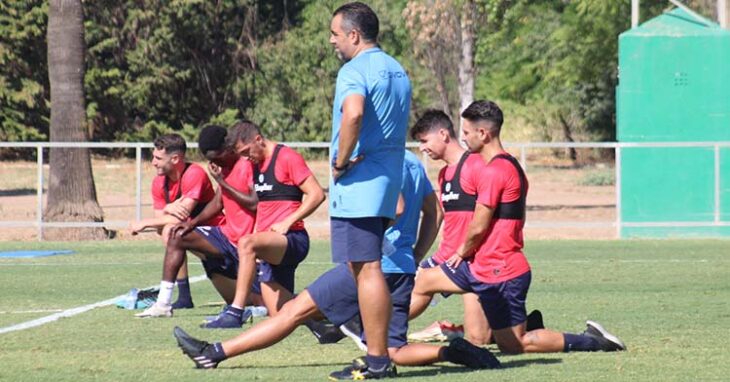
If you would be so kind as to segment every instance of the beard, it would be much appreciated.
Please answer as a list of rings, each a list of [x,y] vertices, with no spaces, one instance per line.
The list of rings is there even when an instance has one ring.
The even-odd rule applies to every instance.
[[[341,62],[346,63],[351,59],[346,57],[345,56],[341,51],[340,51],[336,49],[335,52],[336,56]]]

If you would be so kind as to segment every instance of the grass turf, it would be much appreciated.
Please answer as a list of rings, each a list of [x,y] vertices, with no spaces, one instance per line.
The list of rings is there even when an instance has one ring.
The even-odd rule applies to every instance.
[[[434,380],[471,381],[479,378],[506,381],[725,380],[730,372],[730,317],[729,241],[528,241],[526,251],[533,267],[533,281],[528,300],[528,309],[542,309],[547,327],[570,332],[582,332],[585,319],[597,320],[628,343],[628,353],[572,353],[499,356],[506,369],[498,371],[473,371],[443,363],[430,367],[400,367],[399,376],[413,380]],[[202,306],[220,300],[207,280],[191,285],[197,309],[178,311],[173,319],[134,319],[133,312],[112,307],[100,308],[28,330],[0,334],[0,380],[15,381],[47,380],[64,381],[108,380],[127,381],[287,380],[325,380],[328,373],[342,368],[351,359],[362,354],[347,339],[336,345],[320,346],[304,327],[276,346],[229,360],[213,371],[194,370],[192,363],[178,351],[171,333],[174,325],[180,325],[193,335],[213,341],[236,335],[236,330],[204,330],[197,327],[205,315],[215,314],[220,306]],[[154,285],[160,280],[161,245],[151,240],[77,243],[0,243],[0,250],[31,249],[75,249],[77,254],[37,259],[0,259],[0,328],[53,313],[23,313],[36,310],[68,309],[104,300],[125,293],[129,288]],[[327,242],[314,242],[309,258],[300,266],[297,277],[299,290],[331,266]],[[439,318],[461,322],[460,299],[451,297],[413,322],[411,328],[418,329]],[[190,275],[203,274],[198,261],[190,261]]]

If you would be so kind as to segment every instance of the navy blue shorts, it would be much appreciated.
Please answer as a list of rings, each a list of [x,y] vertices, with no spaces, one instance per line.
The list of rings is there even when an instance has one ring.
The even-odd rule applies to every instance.
[[[306,288],[320,311],[336,326],[343,324],[359,314],[357,286],[353,276],[346,264],[340,264],[325,273]],[[414,274],[402,274],[386,273],[385,278],[391,294],[392,312],[388,332],[388,347],[399,348],[407,344],[408,316],[411,295],[414,285]]]
[[[478,296],[490,326],[493,330],[497,330],[512,327],[526,321],[527,317],[526,310],[526,298],[531,281],[531,275],[530,271],[507,281],[498,283],[484,283],[474,277],[469,268],[468,264],[464,260],[455,270],[444,263],[440,265],[441,270],[446,274],[448,278],[464,291],[473,292]]]
[[[308,255],[310,244],[308,233],[306,230],[297,230],[293,231],[288,231],[285,235],[287,239],[287,247],[281,263],[277,265],[273,265],[263,261],[258,264],[258,276],[261,282],[269,283],[270,282],[276,282],[288,290],[293,293],[295,285],[295,272],[298,266]]]
[[[237,248],[233,245],[221,231],[219,226],[199,226],[194,229],[200,234],[221,253],[222,257],[206,256],[206,260],[201,261],[209,279],[214,274],[219,274],[231,279],[237,279],[238,269],[239,264]]]
[[[424,269],[433,268],[440,266],[441,263],[440,263],[433,259],[433,257],[429,257],[429,258],[422,260],[420,264],[419,263],[419,267]],[[441,297],[447,298],[451,296],[453,294],[444,292],[443,293],[439,293],[443,296]]]
[[[380,260],[382,255],[382,243],[384,235],[389,219],[381,217],[347,218],[338,218],[332,217],[330,222],[331,230],[331,236],[332,258],[334,263],[367,262],[372,262]]]

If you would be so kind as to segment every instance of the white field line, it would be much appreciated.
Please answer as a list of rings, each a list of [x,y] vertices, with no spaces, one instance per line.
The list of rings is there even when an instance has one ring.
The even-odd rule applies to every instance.
[[[57,320],[60,318],[71,317],[88,311],[100,307],[108,306],[114,304],[117,300],[126,295],[120,295],[106,300],[78,307],[69,309],[33,320],[5,327],[0,328],[0,334],[27,329],[43,325]],[[190,278],[189,283],[195,283],[204,280],[208,277],[204,275],[194,277]]]

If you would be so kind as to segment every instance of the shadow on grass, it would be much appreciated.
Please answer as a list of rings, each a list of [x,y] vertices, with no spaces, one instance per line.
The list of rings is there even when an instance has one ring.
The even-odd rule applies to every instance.
[[[413,370],[408,367],[398,366],[398,377],[429,377],[438,375],[467,373],[477,371],[463,366],[453,365],[438,365],[430,367],[426,366],[426,368],[418,370]],[[228,366],[218,367],[221,369],[273,369],[294,368],[331,367],[334,372],[350,364],[336,361],[331,363],[292,364],[288,365],[273,365],[269,366],[255,365],[241,365],[226,367]],[[503,369],[508,369],[527,366],[532,364],[547,365],[562,363],[562,359],[540,358],[535,359],[531,359],[513,360],[502,363]]]
[[[502,365],[504,369],[514,368],[527,366],[531,364],[545,365],[549,365],[562,363],[562,359],[548,358],[535,358],[533,359],[523,359],[511,360],[506,362],[502,360]]]

